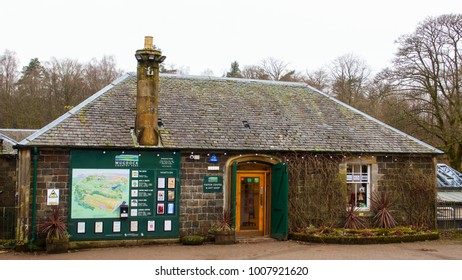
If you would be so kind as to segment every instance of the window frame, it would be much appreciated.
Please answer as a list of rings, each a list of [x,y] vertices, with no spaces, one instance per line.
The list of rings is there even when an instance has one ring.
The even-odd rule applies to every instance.
[[[346,171],[345,169],[346,176],[347,196],[347,207],[349,208],[351,205],[351,200],[352,194],[356,193],[355,198],[355,210],[362,211],[370,211],[371,196],[372,188],[372,164],[364,162],[345,162]],[[366,206],[358,206],[357,200],[360,187],[365,184],[366,186],[365,197]],[[354,188],[355,192],[350,194],[349,189]],[[366,172],[363,171],[363,167],[368,167]],[[349,172],[350,166],[351,168],[351,172]],[[359,172],[355,170],[359,168]]]

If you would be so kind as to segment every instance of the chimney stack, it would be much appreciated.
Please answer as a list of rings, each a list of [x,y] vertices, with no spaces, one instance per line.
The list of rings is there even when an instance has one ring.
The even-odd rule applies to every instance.
[[[158,146],[159,142],[158,128],[157,124],[158,118],[158,100],[159,78],[159,64],[163,62],[166,57],[162,55],[160,51],[153,48],[153,37],[149,36],[145,36],[144,48],[136,51],[135,56],[138,62],[137,67],[137,89],[136,112],[135,134],[139,145],[144,146]]]

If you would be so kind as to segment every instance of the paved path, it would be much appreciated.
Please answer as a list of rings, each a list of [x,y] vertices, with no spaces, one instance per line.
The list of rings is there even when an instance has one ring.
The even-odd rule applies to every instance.
[[[160,259],[165,260],[295,260],[462,260],[462,239],[456,240],[442,240],[408,243],[372,245],[344,245],[309,243],[302,243],[294,241],[281,242],[277,241],[269,241],[254,243],[240,243],[232,245],[221,245],[207,244],[200,246],[186,246],[178,244],[164,245],[154,245],[139,247],[109,248],[72,251],[66,254],[47,255],[43,252],[29,253],[20,253],[9,251],[0,251],[0,260],[156,260]]]

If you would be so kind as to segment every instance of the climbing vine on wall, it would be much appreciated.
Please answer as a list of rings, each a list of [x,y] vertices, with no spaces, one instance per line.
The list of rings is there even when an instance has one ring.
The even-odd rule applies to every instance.
[[[341,159],[335,157],[295,153],[282,156],[288,161],[289,171],[289,231],[297,231],[311,225],[316,226],[325,226],[336,227],[340,225],[345,217],[346,193],[346,189],[340,174],[339,166]]]

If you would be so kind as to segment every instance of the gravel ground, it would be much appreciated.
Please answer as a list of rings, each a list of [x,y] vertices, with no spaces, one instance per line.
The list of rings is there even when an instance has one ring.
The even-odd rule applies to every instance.
[[[304,243],[293,241],[279,242],[281,241],[266,240],[262,242],[244,243],[239,243],[231,245],[223,245],[207,244],[199,246],[187,246],[178,244],[162,245],[154,245],[135,247],[102,248],[70,251],[66,254],[48,254],[44,252],[22,253],[11,251],[0,251],[0,260],[291,260],[462,260],[462,239],[448,240],[441,240],[407,243],[372,245],[347,245]]]

